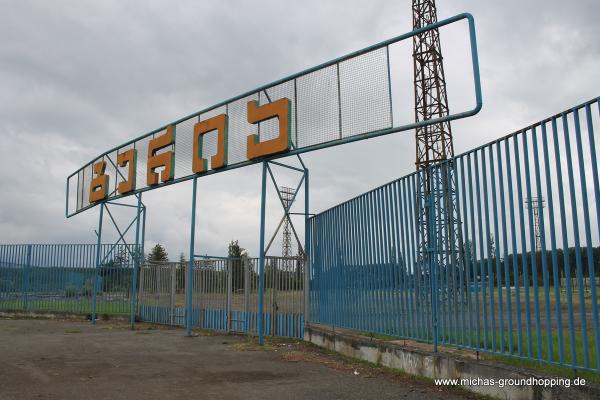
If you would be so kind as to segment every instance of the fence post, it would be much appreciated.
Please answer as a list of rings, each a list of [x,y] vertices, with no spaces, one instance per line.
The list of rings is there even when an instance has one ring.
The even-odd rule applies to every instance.
[[[132,329],[133,329],[135,321],[137,298],[137,290],[138,272],[140,263],[139,240],[139,233],[141,212],[142,200],[142,193],[137,194],[138,200],[136,215],[135,249],[135,254],[132,278],[131,296],[130,313],[130,324]]]
[[[227,272],[227,287],[226,310],[226,319],[227,317],[226,325],[226,329],[228,333],[231,331],[231,323],[232,301],[232,292],[233,288],[232,281],[232,262],[231,258],[226,260]]]
[[[197,177],[194,177],[193,181],[192,206],[190,237],[189,258],[186,283],[186,326],[187,336],[192,336],[192,301],[193,279],[194,252],[195,238],[196,205],[197,189]]]
[[[93,283],[92,298],[92,324],[96,324],[96,310],[97,294],[97,290],[99,278],[99,274],[101,250],[101,243],[102,227],[103,217],[104,203],[100,203],[99,220],[99,225],[97,235],[96,258],[96,265],[94,279]]]
[[[26,260],[23,277],[24,307],[25,311],[29,309],[29,303],[28,299],[29,295],[29,279],[30,281],[29,275],[31,264],[32,246],[31,244],[27,246],[27,251]]]
[[[310,316],[310,263],[309,259],[310,251],[310,245],[309,216],[309,173],[308,169],[305,169],[305,234],[305,243],[304,250],[305,250],[303,291],[304,291],[304,324],[308,323]]]
[[[428,195],[427,203],[428,211],[426,220],[428,237],[427,245],[430,284],[432,309],[431,310],[431,314],[433,329],[433,351],[437,353],[438,337],[438,312],[437,301],[438,299],[437,286],[436,265],[438,264],[436,261],[437,257],[436,253],[437,247],[435,242],[436,236],[435,230],[437,225],[435,220],[436,214],[434,196],[437,189],[436,185],[437,181],[433,176],[433,168],[428,167],[427,170],[428,179],[430,180],[430,189]]]
[[[176,271],[178,264],[174,263],[172,265],[171,263],[170,274],[170,323],[172,326],[175,324],[176,304],[176,275],[177,277]]]
[[[271,261],[271,308],[271,336],[276,336],[278,332],[277,331],[277,295],[279,275],[278,272],[281,259],[276,258],[272,258]]]
[[[144,288],[145,276],[144,278],[145,272],[145,262],[139,266],[139,280],[138,299],[138,303],[137,307],[140,318],[140,320],[144,320],[142,318],[142,304],[144,297]]]
[[[248,257],[244,254],[242,257],[242,266],[244,273],[244,322],[245,326],[244,328],[246,333],[250,332],[249,331],[249,314],[250,292],[251,288],[250,279],[250,265]]]
[[[265,248],[264,250],[265,228],[265,219],[266,197],[266,184],[267,162],[263,160],[262,170],[261,193],[261,210],[260,214],[261,218],[260,227],[259,269],[258,296],[258,330],[259,344],[264,345],[264,327],[263,325],[264,321],[263,306],[264,284]]]

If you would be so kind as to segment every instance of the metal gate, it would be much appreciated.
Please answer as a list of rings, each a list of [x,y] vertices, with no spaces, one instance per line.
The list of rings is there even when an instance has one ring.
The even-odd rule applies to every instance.
[[[192,322],[193,326],[205,329],[252,334],[258,331],[257,320],[258,310],[258,259],[244,257],[240,259],[211,257],[194,261],[192,293]],[[267,335],[295,337],[303,337],[304,313],[304,259],[300,257],[265,257],[264,331]],[[186,271],[188,263],[151,263],[147,262],[140,269],[139,316],[142,321],[179,326],[185,326],[185,311]]]

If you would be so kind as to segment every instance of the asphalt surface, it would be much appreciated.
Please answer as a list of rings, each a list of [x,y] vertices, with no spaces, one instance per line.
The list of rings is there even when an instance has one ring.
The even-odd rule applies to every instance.
[[[476,397],[453,389],[435,387],[432,383],[396,374],[349,361],[338,356],[327,354],[312,346],[294,341],[275,341],[262,348],[242,337],[225,335],[186,337],[182,329],[170,329],[141,325],[135,330],[130,330],[124,323],[104,321],[94,326],[85,321],[27,320],[0,319],[0,400],[33,399],[142,399],[146,400],[159,399],[358,399],[462,399]]]

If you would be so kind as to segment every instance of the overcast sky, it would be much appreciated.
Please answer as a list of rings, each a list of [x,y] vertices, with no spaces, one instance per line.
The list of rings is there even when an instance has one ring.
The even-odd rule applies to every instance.
[[[411,30],[411,0],[369,1],[176,1],[1,1],[0,23],[0,243],[91,243],[98,223],[98,207],[66,220],[64,213],[66,177],[104,151],[179,118],[276,79]],[[453,123],[456,154],[506,134],[600,94],[599,2],[595,0],[554,1],[456,1],[438,1],[439,20],[468,10],[476,17],[484,106],[479,115]],[[349,198],[414,170],[414,132],[410,131],[310,153],[303,156],[311,174],[311,212],[319,212]],[[196,253],[224,255],[230,239],[236,239],[254,255],[258,252],[260,189],[260,166],[252,166],[199,179]],[[164,244],[172,259],[188,249],[191,181],[143,194],[148,208],[146,247],[158,242]],[[473,104],[471,72],[465,45],[465,24],[441,32],[452,112],[464,111]],[[409,47],[392,54],[395,117],[410,118],[413,111]],[[267,206],[270,232],[282,213],[271,190]],[[295,185],[293,175],[281,174],[281,185]]]

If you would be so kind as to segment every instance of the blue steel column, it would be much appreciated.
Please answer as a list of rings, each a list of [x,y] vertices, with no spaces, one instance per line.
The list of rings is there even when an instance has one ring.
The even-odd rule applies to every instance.
[[[258,297],[258,328],[259,344],[264,345],[263,308],[264,278],[264,271],[265,257],[264,244],[265,228],[266,184],[267,162],[263,160],[262,167],[261,198],[261,211],[260,234],[259,278]]]
[[[305,260],[304,283],[303,287],[304,289],[304,299],[305,303],[304,310],[304,320],[305,324],[308,323],[310,316],[310,267],[310,248],[309,219],[309,173],[308,169],[304,169],[305,191],[305,243],[304,247],[305,251]]]
[[[195,239],[195,230],[197,187],[197,177],[194,177],[193,182],[192,205],[192,209],[190,233],[190,243],[189,258],[187,274],[186,297],[186,322],[187,336],[192,336],[192,302],[193,280],[194,251]]]
[[[103,214],[105,204],[101,202],[100,206],[99,217],[99,223],[97,235],[96,258],[96,268],[94,277],[94,281],[92,295],[92,324],[96,324],[96,308],[98,284],[99,277],[98,276],[100,265],[101,239],[102,232]]]
[[[137,194],[138,200],[136,214],[136,221],[135,244],[135,254],[133,271],[132,278],[131,300],[130,309],[130,323],[132,329],[134,327],[136,311],[137,298],[137,286],[138,274],[140,266],[139,237],[140,219],[141,215],[142,197],[142,193]]]
[[[146,207],[144,204],[143,209],[142,227],[141,238],[141,251],[142,257],[145,257],[145,238],[146,218]]]

